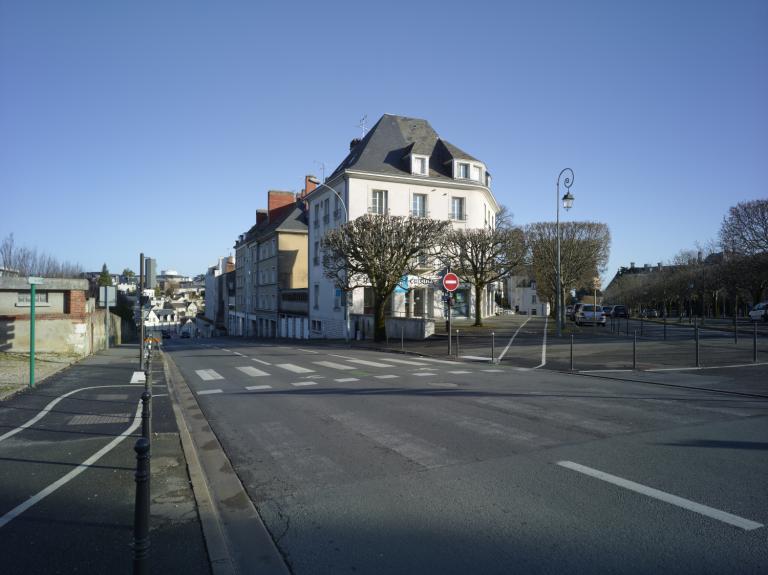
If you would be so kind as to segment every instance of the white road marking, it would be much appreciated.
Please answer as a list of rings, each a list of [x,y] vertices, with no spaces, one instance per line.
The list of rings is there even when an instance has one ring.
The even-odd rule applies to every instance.
[[[312,362],[316,365],[321,365],[321,366],[339,370],[352,370],[356,369],[354,367],[334,362],[328,361],[319,361],[317,362]]]
[[[259,390],[272,389],[272,386],[268,385],[257,385],[255,386],[249,386],[245,387],[245,389],[250,391]]]
[[[499,369],[482,369],[481,371],[489,373],[500,373],[504,371],[505,370]]]
[[[559,461],[557,465],[570,469],[624,488],[706,516],[732,525],[748,531],[760,528],[764,525],[696,502],[661,491],[638,483],[569,461]]]
[[[43,499],[57,490],[87,469],[115,447],[128,436],[138,429],[141,423],[142,402],[139,400],[133,422],[124,432],[68,473],[4,515],[0,519],[0,528],[1,528]],[[62,399],[67,395],[82,390],[78,389],[53,401],[58,401]],[[45,411],[38,416],[41,417],[48,411]],[[7,434],[0,439],[6,438]],[[84,389],[93,389],[91,388],[81,388]]]
[[[461,359],[465,359],[473,361],[481,361],[490,362],[490,357],[463,355],[465,356],[461,356],[460,355]]]
[[[319,352],[312,350],[308,350],[300,348],[296,348],[298,352],[299,351],[304,352],[310,354],[318,354]]]
[[[419,372],[412,374],[415,376],[434,376],[438,375],[436,373],[424,372]]]
[[[333,381],[343,383],[348,382],[352,382],[359,381],[359,379],[357,378],[339,378],[341,379],[336,379]]]
[[[141,371],[134,371],[130,381],[131,384],[145,383],[146,381],[145,372]]]
[[[446,364],[453,365],[457,365],[457,362],[453,361],[443,360],[432,358],[428,358],[424,357],[426,358],[421,358],[425,361],[429,361],[430,362]]]
[[[229,349],[222,348],[219,348],[223,351],[228,352],[232,353],[231,352]]]
[[[382,375],[374,376],[374,378],[379,379],[388,379],[397,378],[400,376],[389,374],[387,375]]]
[[[292,382],[291,385],[296,387],[317,385],[317,383],[313,381],[303,381],[301,382]]]
[[[498,361],[500,362],[506,353],[521,329],[531,320],[530,315],[518,328],[515,332],[506,346],[500,355]]]
[[[429,365],[421,361],[407,360],[391,358],[387,358],[385,361],[409,365],[422,366]]]
[[[258,369],[251,366],[246,366],[244,367],[237,367],[238,370],[244,373],[249,376],[253,377],[257,377],[268,376],[268,373]]]
[[[7,432],[0,437],[0,442],[20,432],[34,424],[52,411],[53,407],[62,400],[78,392],[93,389],[101,389],[119,387],[126,387],[130,385],[128,384],[116,385],[93,386],[76,389],[66,393],[48,403],[38,414],[18,427]]]
[[[203,395],[214,394],[223,393],[222,389],[211,389],[207,390],[204,390],[197,392],[197,395]]]
[[[314,372],[314,370],[295,365],[296,364],[287,363],[285,364],[276,364],[276,366],[291,372],[296,373],[310,373]]]
[[[578,373],[610,373],[629,372],[634,371],[630,369],[601,369],[599,370],[579,370]]]
[[[255,358],[251,358],[252,360],[261,364],[269,366],[271,364],[265,361]]]
[[[387,368],[395,367],[389,364],[359,359],[348,359],[349,362],[372,367]]]
[[[455,374],[471,374],[472,372],[473,371],[465,370],[449,370],[448,373]]]
[[[546,366],[546,354],[547,338],[548,316],[545,316],[545,324],[543,332],[543,339],[542,348],[541,363],[537,366],[531,369],[537,369]]]
[[[224,378],[219,374],[215,371],[211,369],[205,370],[195,370],[198,376],[205,381],[218,380],[223,380]]]
[[[762,363],[734,364],[718,366],[694,367],[661,368],[655,368],[644,370],[650,372],[677,371],[700,370],[706,370],[730,368],[751,367],[768,365],[768,363],[763,362]]]

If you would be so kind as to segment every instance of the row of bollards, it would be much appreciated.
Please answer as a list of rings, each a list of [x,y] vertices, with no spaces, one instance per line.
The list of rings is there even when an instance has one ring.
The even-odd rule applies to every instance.
[[[150,540],[149,535],[150,512],[151,436],[152,368],[152,343],[148,342],[145,356],[145,389],[141,396],[142,404],[142,432],[134,447],[137,461],[135,476],[136,487],[134,513],[133,566],[133,575],[145,575],[150,572],[149,561]]]
[[[698,325],[694,325],[694,335],[695,365],[697,368],[701,367],[700,342],[700,329]],[[633,334],[632,353],[632,369],[637,370],[637,346],[638,330],[634,330]],[[753,325],[752,352],[752,362],[757,364],[757,337],[758,335],[757,324]],[[574,335],[570,334],[570,371],[574,371]],[[666,318],[665,320],[665,329],[666,327]],[[736,343],[739,341],[736,338]],[[492,359],[493,362],[493,354]]]

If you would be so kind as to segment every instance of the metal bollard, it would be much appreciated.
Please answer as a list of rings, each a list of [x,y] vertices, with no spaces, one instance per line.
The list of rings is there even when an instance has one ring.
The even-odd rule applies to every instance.
[[[695,351],[696,367],[700,367],[700,360],[699,337],[699,330],[698,326],[694,326],[695,340]]]
[[[754,325],[753,338],[753,363],[757,363],[757,323],[756,321]]]
[[[456,333],[456,358],[458,361],[460,353],[459,349],[459,331],[457,328]]]
[[[634,331],[633,346],[633,365],[632,369],[636,371],[636,367],[637,363],[636,361],[637,357],[636,351],[637,343],[637,330]]]
[[[491,332],[491,364],[495,364],[495,332]]]
[[[574,335],[570,333],[570,371],[574,371]]]
[[[136,486],[134,516],[133,563],[133,575],[145,575],[150,573],[149,558],[150,543],[149,532],[150,506],[150,466],[149,443],[147,439],[143,437],[137,440],[134,449],[137,455],[137,465],[135,475]]]
[[[147,391],[144,391],[141,396],[142,404],[142,436],[151,442],[151,408],[150,404],[151,398],[151,392]]]

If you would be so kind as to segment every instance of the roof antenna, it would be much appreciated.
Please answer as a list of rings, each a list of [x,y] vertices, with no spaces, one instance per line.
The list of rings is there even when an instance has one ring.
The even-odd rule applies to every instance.
[[[315,160],[314,163],[318,164],[320,166],[322,173],[322,182],[325,182],[325,170],[326,166],[325,162]]]
[[[361,129],[362,131],[362,138],[366,137],[367,129],[366,125],[367,121],[367,114],[366,114],[364,115],[363,115],[357,127]]]

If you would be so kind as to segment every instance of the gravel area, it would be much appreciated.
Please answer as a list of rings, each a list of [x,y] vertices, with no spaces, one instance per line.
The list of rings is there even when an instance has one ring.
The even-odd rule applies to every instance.
[[[23,390],[29,386],[29,354],[19,353],[0,352],[0,400],[3,400]],[[36,384],[80,359],[77,355],[42,353],[36,354],[35,367],[35,380]]]

